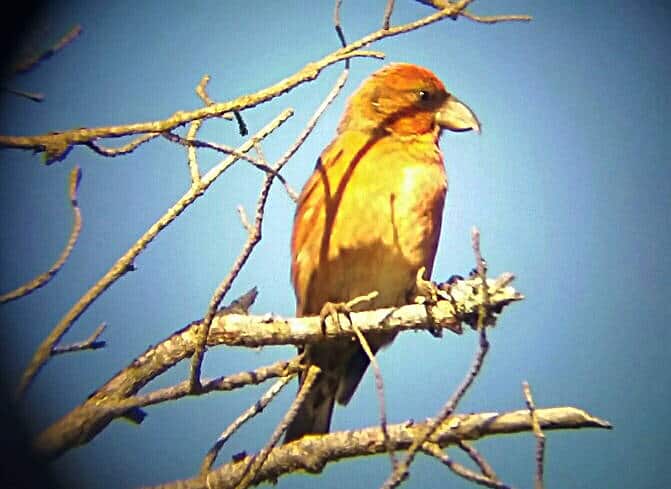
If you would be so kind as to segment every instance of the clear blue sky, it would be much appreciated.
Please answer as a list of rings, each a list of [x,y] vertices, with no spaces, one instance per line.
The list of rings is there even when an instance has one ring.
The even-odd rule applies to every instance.
[[[434,277],[441,280],[474,266],[468,229],[477,224],[492,274],[513,271],[526,300],[509,308],[491,335],[492,348],[483,373],[460,407],[462,412],[521,409],[521,381],[529,380],[539,406],[576,405],[613,422],[615,431],[551,432],[547,445],[547,487],[659,488],[671,479],[667,453],[671,376],[668,367],[670,283],[671,67],[668,58],[671,10],[661,2],[540,2],[479,0],[471,9],[480,14],[527,13],[535,16],[531,24],[478,25],[466,20],[448,21],[374,45],[392,61],[414,62],[436,71],[452,92],[470,105],[483,123],[483,134],[446,134],[441,142],[451,183]],[[5,95],[0,100],[0,134],[35,134],[54,130],[159,119],[201,104],[192,91],[205,72],[213,76],[208,93],[218,101],[263,88],[339,47],[331,23],[332,1],[240,2],[71,2],[50,5],[36,18],[31,39],[55,40],[77,22],[85,29],[79,40],[31,73],[14,79],[10,86],[47,94],[42,105]],[[189,186],[184,149],[158,139],[128,156],[107,160],[86,149],[74,149],[65,161],[45,168],[38,156],[16,150],[0,152],[0,291],[6,291],[47,269],[68,239],[71,217],[65,191],[68,172],[75,163],[84,169],[79,198],[85,227],[70,261],[51,284],[26,299],[0,306],[3,378],[13,386],[38,343],[76,301]],[[35,433],[73,407],[146,348],[204,313],[212,291],[228,270],[245,237],[234,208],[241,203],[251,212],[261,174],[242,162],[214,185],[209,193],[157,238],[135,263],[139,271],[126,275],[80,318],[66,341],[83,339],[103,320],[109,324],[106,349],[51,360],[31,389],[24,408]],[[212,441],[267,386],[153,407],[140,428],[117,421],[88,445],[70,452],[54,464],[55,472],[72,487],[131,487],[193,476]],[[381,354],[390,422],[433,415],[466,371],[477,341],[474,334],[437,340],[426,334],[405,334]],[[294,305],[289,280],[289,238],[294,205],[278,186],[269,199],[263,239],[229,295],[230,300],[254,285],[261,291],[253,311],[292,315]],[[294,107],[297,116],[263,145],[269,159],[278,157],[290,144],[341,71],[333,66],[315,82],[243,115],[254,132],[285,107]],[[306,180],[320,151],[332,137],[347,94],[383,62],[355,59],[348,86],[284,173],[296,189]],[[304,474],[281,479],[277,487],[378,487],[390,470],[387,457],[329,465],[319,479]],[[529,434],[483,441],[479,446],[505,481],[523,489],[532,485],[534,440]],[[293,354],[290,348],[269,348],[259,351],[219,348],[208,353],[205,373],[211,376],[249,369]],[[237,434],[221,456],[259,449],[296,392],[291,386],[270,409]],[[376,424],[376,396],[370,374],[348,407],[335,410],[333,430]],[[341,20],[350,41],[379,28],[385,1],[344,1]],[[433,460],[421,457],[405,487],[470,487]],[[242,142],[233,123],[206,122],[201,138],[232,145]],[[398,0],[392,21],[399,24],[432,12],[415,1]],[[158,381],[163,386],[184,378],[186,367]],[[218,159],[203,153],[203,167]]]

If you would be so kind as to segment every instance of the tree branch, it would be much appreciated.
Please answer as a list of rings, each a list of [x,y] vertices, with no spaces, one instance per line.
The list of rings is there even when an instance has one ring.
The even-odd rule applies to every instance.
[[[149,382],[182,360],[193,355],[198,331],[202,323],[201,319],[188,325],[149,349],[92,395],[85,402],[63,417],[39,435],[34,445],[36,451],[45,458],[55,458],[71,448],[88,442],[106,427],[114,418],[128,416],[128,410],[177,398],[190,394],[188,381],[142,396],[130,398]],[[332,340],[352,341],[356,334],[343,315],[340,327],[330,320],[324,327],[320,316],[293,318],[281,318],[268,315],[258,316],[231,313],[230,308],[225,308],[213,317],[207,345],[210,349],[219,345],[255,347],[274,345],[302,345]],[[477,292],[481,286],[479,279],[471,279],[454,283],[450,289],[451,299],[440,301],[428,308],[422,304],[350,313],[352,324],[368,337],[395,332],[441,328],[461,334],[461,321],[472,321],[480,306],[482,294]],[[490,288],[489,322],[493,323],[502,307],[512,302],[520,300],[524,297],[501,278],[487,281]],[[281,362],[272,368],[272,372],[262,378],[281,377],[297,372],[300,368],[295,359],[290,362]],[[238,377],[236,387],[256,383],[260,377],[258,368],[254,375],[244,372]],[[212,390],[208,383],[204,383],[202,393]],[[510,273],[501,275],[510,279]]]
[[[312,473],[319,473],[329,463],[348,458],[386,453],[387,448],[379,426],[358,430],[337,432],[324,435],[306,436],[299,440],[273,449],[252,483],[258,484],[264,481],[273,481],[286,474],[302,470]],[[454,415],[441,423],[430,441],[442,447],[465,440],[475,440],[490,436],[531,431],[532,427],[528,409],[504,413],[487,413]],[[539,423],[544,430],[554,430],[592,428],[611,429],[611,425],[606,421],[593,416],[582,410],[572,407],[556,407],[536,410]],[[252,457],[248,456],[242,460],[229,463],[212,470],[206,478],[197,477],[156,486],[151,489],[226,489],[234,487]],[[424,423],[414,423],[410,421],[388,426],[391,442],[396,450],[406,450],[428,427],[430,420]]]
[[[46,271],[25,284],[15,289],[0,296],[0,304],[14,300],[27,295],[44,286],[58,273],[69,257],[78,239],[81,230],[82,222],[82,218],[77,199],[77,192],[79,184],[81,180],[81,170],[78,166],[74,166],[70,173],[69,180],[69,198],[73,213],[73,223],[70,236],[61,254],[55,263]]]
[[[239,159],[232,155],[215,166],[204,176],[197,183],[193,183],[189,189],[158,221],[154,223],[134,245],[112,266],[100,280],[95,284],[78,300],[41,343],[23,374],[17,389],[17,397],[21,397],[39,371],[49,359],[52,349],[70,328],[74,322],[90,305],[103,292],[130,269],[135,259],[158,234],[162,230],[175,219],[190,205],[203,194],[212,183],[227,169]],[[287,109],[242,145],[238,151],[249,151],[259,139],[263,139],[293,115],[293,110]]]
[[[330,65],[356,57],[385,57],[382,53],[371,51],[360,51],[360,49],[382,39],[415,30],[448,17],[453,18],[461,14],[473,0],[461,0],[454,3],[441,4],[441,10],[433,14],[409,23],[378,30],[333,52],[317,61],[309,63],[296,73],[266,88],[252,94],[242,96],[228,102],[216,103],[191,111],[177,111],[168,119],[122,125],[77,129],[32,136],[12,136],[0,135],[0,147],[20,148],[46,152],[47,163],[62,160],[73,146],[79,144],[89,144],[101,138],[113,138],[130,135],[167,132],[193,121],[217,117],[251,108],[281,95],[306,82],[316,79],[321,71]],[[512,20],[531,20],[525,16],[501,16],[496,22]],[[427,1],[422,2],[436,7],[437,2]],[[340,4],[336,1],[336,14]],[[336,29],[340,25],[336,19]],[[493,19],[489,18],[487,22],[492,23]]]

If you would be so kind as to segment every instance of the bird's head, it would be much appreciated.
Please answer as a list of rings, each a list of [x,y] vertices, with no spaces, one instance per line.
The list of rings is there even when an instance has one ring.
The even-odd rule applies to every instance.
[[[470,108],[447,91],[441,81],[430,71],[417,65],[402,63],[395,63],[384,67],[366,79],[349,100],[347,108],[337,131],[356,130],[376,132],[383,131],[399,135],[425,134],[433,132],[438,133],[443,129],[454,131],[480,131],[480,123]]]

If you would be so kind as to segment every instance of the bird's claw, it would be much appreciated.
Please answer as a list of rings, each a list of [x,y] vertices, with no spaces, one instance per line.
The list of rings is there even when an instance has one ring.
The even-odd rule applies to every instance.
[[[444,290],[442,290],[434,283],[429,280],[424,279],[425,267],[421,267],[417,272],[414,292],[415,296],[414,302],[421,304],[432,305],[436,304],[439,300],[443,300],[448,298]]]
[[[427,308],[436,304],[439,300],[443,300],[449,298],[445,291],[440,289],[437,285],[429,280],[424,279],[426,268],[422,266],[417,272],[415,286],[415,303],[423,304]],[[435,337],[442,337],[442,329],[435,327],[431,327],[427,330]]]
[[[326,323],[327,319],[330,318],[332,323],[340,330],[342,330],[342,326],[340,320],[340,313],[346,316],[351,325],[351,314],[352,310],[348,302],[326,302],[323,306],[320,312],[321,324],[323,334],[326,335],[327,324]]]

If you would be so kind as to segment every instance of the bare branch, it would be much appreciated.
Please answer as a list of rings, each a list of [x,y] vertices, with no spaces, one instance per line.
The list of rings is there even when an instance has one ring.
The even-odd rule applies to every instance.
[[[267,88],[253,94],[242,96],[228,102],[218,103],[191,111],[177,111],[168,119],[124,125],[77,129],[32,136],[0,136],[0,147],[7,147],[45,151],[47,155],[47,163],[62,160],[74,145],[88,144],[101,138],[115,138],[129,135],[166,132],[196,120],[220,117],[227,113],[248,109],[286,93],[300,84],[316,79],[320,72],[328,66],[353,57],[368,57],[383,58],[383,53],[343,48],[316,62],[310,63],[297,73]]]
[[[216,104],[209,96],[206,91],[206,87],[209,82],[211,78],[209,74],[205,74],[201,79],[195,90],[200,99],[203,101],[204,105],[209,106]],[[234,116],[230,113],[223,113],[220,117],[225,119],[232,120]]]
[[[54,276],[58,273],[69,257],[78,239],[81,230],[82,222],[82,218],[77,199],[77,192],[81,176],[81,170],[79,166],[75,166],[71,171],[69,177],[69,198],[73,213],[73,223],[71,232],[67,243],[56,262],[46,271],[25,284],[11,291],[0,296],[0,304],[14,300],[29,294],[49,283]]]
[[[192,394],[188,380],[171,387],[162,388],[147,394],[136,396],[132,395],[154,378],[172,366],[172,360],[169,355],[185,358],[194,351],[192,346],[173,352],[166,352],[161,349],[151,348],[141,357],[123,371],[118,374],[79,406],[41,433],[34,442],[34,449],[38,454],[46,459],[56,458],[69,449],[88,442],[116,418],[129,416],[129,411],[135,418],[138,408],[178,399]],[[291,376],[303,370],[299,356],[290,361],[283,361],[267,366],[203,382],[199,395],[215,392],[229,391],[250,385],[259,384],[271,378]],[[157,358],[149,358],[153,354],[162,356]],[[182,338],[173,339],[176,344]]]
[[[394,0],[387,0],[386,4],[383,18],[382,29],[386,30],[389,29],[390,25],[391,16],[393,12],[394,4]]]
[[[343,29],[341,24],[340,17],[340,9],[342,4],[342,0],[335,0],[333,18],[334,27],[342,47],[345,48],[347,44]],[[349,60],[345,60],[345,69],[349,69]]]
[[[160,133],[147,133],[136,138],[124,145],[116,148],[111,148],[101,145],[93,140],[84,143],[94,151],[102,156],[113,157],[124,155],[130,153],[142,144],[151,140],[161,135]]]
[[[524,381],[523,384],[523,392],[531,420],[533,431],[537,441],[536,450],[536,474],[534,487],[537,489],[544,489],[544,483],[543,481],[544,467],[545,436],[542,431],[538,418],[537,411],[528,382]]]
[[[265,408],[274,398],[292,379],[293,375],[280,378],[273,386],[266,391],[261,398],[244,412],[232,423],[227,428],[218,438],[213,446],[208,452],[204,458],[200,471],[201,475],[204,476],[210,471],[221,449],[226,442],[244,423],[264,410]]]
[[[380,415],[380,427],[383,434],[390,458],[392,468],[395,467],[397,462],[387,429],[387,421],[383,378],[379,364],[365,337],[359,328],[353,323],[352,327],[362,348],[366,354],[373,368],[375,380],[376,394],[377,392]],[[374,294],[377,296],[377,292]]]
[[[492,24],[502,22],[518,21],[527,22],[531,21],[533,18],[528,15],[517,15],[519,14],[507,15],[481,16],[475,15],[466,10],[461,10],[460,15],[477,22],[481,23]],[[447,8],[450,4],[450,0],[416,0],[420,3],[439,9]]]
[[[473,21],[481,23],[490,24],[498,23],[503,22],[516,22],[514,21],[523,22],[530,22],[534,17],[527,15],[520,15],[516,14],[508,15],[503,15],[481,16],[473,14],[468,11],[463,11],[461,15]]]
[[[287,411],[282,420],[276,428],[267,444],[258,454],[248,458],[246,465],[239,480],[235,485],[235,489],[246,489],[256,478],[263,466],[272,450],[288,427],[295,418],[300,408],[319,376],[321,369],[314,365],[310,365],[306,373],[298,394]],[[205,480],[209,480],[209,472],[205,478]]]
[[[17,397],[21,397],[39,371],[47,361],[53,348],[76,320],[89,306],[96,299],[110,286],[130,269],[135,259],[158,234],[162,230],[205,192],[210,185],[227,169],[239,159],[235,156],[230,156],[211,169],[197,184],[193,184],[190,188],[158,221],[154,223],[134,245],[106,272],[104,276],[85,293],[66,314],[43,341],[38,348],[23,374],[17,390]],[[248,151],[253,147],[254,142],[264,138],[271,133],[293,114],[292,110],[288,109],[283,112],[240,147],[240,151]]]
[[[210,301],[208,309],[199,332],[199,337],[193,354],[189,378],[191,386],[194,392],[198,392],[202,385],[200,380],[202,363],[211,326],[220,304],[250,256],[253,250],[260,240],[262,235],[262,226],[266,201],[275,175],[268,173],[264,178],[257,202],[254,225],[248,232],[247,239],[228,274],[216,289]]]
[[[134,398],[130,398],[150,381],[181,361],[193,355],[198,330],[203,322],[195,321],[150,348],[93,394],[83,403],[40,434],[35,443],[35,450],[44,458],[55,458],[74,446],[86,443],[100,432],[115,418],[128,415],[128,410],[191,394],[187,380],[175,386]],[[302,345],[340,338],[354,338],[354,332],[343,318],[341,328],[329,321],[324,329],[320,316],[285,319],[268,315],[256,316],[245,314],[249,302],[245,300],[241,312],[235,300],[229,308],[221,309],[213,319],[207,345],[211,348],[221,345],[254,347],[285,344]],[[452,288],[453,300],[440,301],[430,308],[418,304],[361,312],[350,313],[351,322],[365,335],[386,334],[410,330],[425,330],[429,328],[444,328],[461,334],[460,321],[469,319],[478,309],[482,294],[478,292],[480,280],[472,279],[454,284]],[[298,359],[282,362],[266,368],[266,372],[255,371],[253,376],[248,375],[231,380],[231,376],[204,383],[201,392],[215,389],[222,390],[224,385],[247,385],[254,379],[287,376],[300,370]],[[492,313],[509,303],[519,300],[523,297],[510,286],[490,292]],[[490,287],[497,281],[489,280]],[[428,319],[429,313],[433,319],[433,324]]]
[[[437,459],[451,470],[455,474],[471,482],[487,487],[495,489],[509,489],[509,487],[497,480],[486,475],[475,472],[461,464],[453,460],[437,445],[433,443],[427,442],[420,449],[425,453]]]
[[[385,489],[391,489],[397,487],[409,474],[409,470],[410,466],[414,460],[416,453],[423,445],[427,441],[432,437],[435,432],[446,419],[454,413],[458,404],[472,384],[479,373],[484,361],[484,359],[489,348],[489,344],[486,337],[486,328],[482,327],[479,332],[479,347],[470,368],[465,377],[447,402],[436,417],[427,424],[426,431],[421,433],[409,448],[405,458],[401,462],[397,464],[394,470],[382,487]]]
[[[461,450],[468,454],[468,455],[478,466],[483,474],[487,477],[494,480],[498,480],[498,477],[491,466],[479,452],[471,445],[463,441],[456,444]]]
[[[478,228],[472,227],[472,244],[477,266],[477,278],[481,284],[480,288],[482,300],[477,306],[477,329],[479,333],[479,346],[470,368],[465,377],[436,417],[429,425],[427,431],[417,438],[407,452],[406,456],[402,462],[396,465],[392,473],[383,485],[383,489],[393,489],[409,476],[409,470],[417,452],[431,437],[440,424],[455,412],[457,406],[478,375],[484,362],[485,357],[489,349],[489,344],[486,333],[486,319],[488,315],[487,310],[490,306],[490,293],[487,280],[485,275],[486,271],[480,248],[480,234]]]
[[[50,58],[76,39],[82,33],[82,27],[79,25],[75,25],[61,38],[53,45],[48,48],[41,53],[22,62],[14,67],[13,71],[18,74],[24,73],[29,71],[35,67],[40,63]]]
[[[198,119],[220,117],[224,114],[251,108],[281,95],[306,82],[316,79],[321,71],[330,65],[356,57],[367,57],[384,58],[382,53],[371,51],[360,51],[360,49],[382,39],[398,35],[415,30],[448,17],[453,18],[462,13],[473,0],[461,0],[454,3],[447,3],[442,10],[413,22],[376,31],[331,53],[318,61],[309,63],[298,72],[271,86],[252,94],[239,97],[231,101],[209,105],[207,107],[191,111],[177,111],[168,119],[114,126],[78,129],[32,136],[0,136],[0,147],[20,148],[47,152],[47,163],[63,159],[74,144],[85,144],[103,138],[113,138],[135,134],[167,132]],[[339,25],[338,12],[340,1],[336,0],[335,21],[337,31]],[[426,0],[422,3],[432,4]],[[340,28],[339,35],[343,34]]]
[[[35,92],[31,92],[23,90],[5,87],[3,87],[3,90],[7,91],[7,92],[17,96],[26,98],[32,101],[40,103],[40,102],[44,101],[45,97],[44,93]]]
[[[63,346],[54,347],[52,351],[52,355],[67,353],[85,350],[93,350],[102,348],[106,346],[106,342],[98,339],[102,334],[106,327],[106,323],[102,322],[87,339],[81,342],[78,342]]]
[[[301,439],[274,449],[251,483],[258,484],[264,481],[273,481],[286,474],[302,470],[312,473],[318,473],[329,463],[348,458],[386,453],[387,449],[380,428],[376,426],[360,430],[338,432],[316,436],[306,436]],[[527,409],[505,413],[488,413],[455,415],[441,423],[430,441],[443,448],[462,440],[475,440],[490,436],[528,431],[532,429]],[[226,464],[211,471],[206,479],[199,476],[192,479],[176,481],[152,487],[155,489],[226,489],[235,487],[252,456]],[[591,428],[611,429],[610,423],[571,406],[536,410],[539,422],[544,430]],[[420,435],[426,430],[430,420],[425,423],[406,422],[389,426],[389,435],[396,450],[407,450]]]

